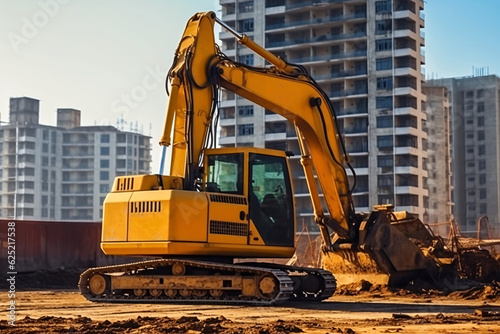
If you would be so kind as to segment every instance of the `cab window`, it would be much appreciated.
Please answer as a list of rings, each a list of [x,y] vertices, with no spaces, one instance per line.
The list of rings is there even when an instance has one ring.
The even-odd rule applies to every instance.
[[[208,192],[219,192],[223,193],[243,195],[243,153],[237,154],[226,154],[212,155],[208,156],[208,175],[206,188]]]
[[[288,170],[285,158],[252,153],[250,156],[250,185],[249,189],[250,217],[255,224],[266,244],[273,245],[293,246],[294,240],[294,218],[293,201]]]

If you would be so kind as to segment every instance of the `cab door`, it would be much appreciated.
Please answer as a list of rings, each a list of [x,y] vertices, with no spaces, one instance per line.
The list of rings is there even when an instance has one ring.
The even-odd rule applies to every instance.
[[[208,227],[208,234],[207,239],[209,243],[235,244],[246,245],[248,240],[248,231],[249,229],[247,217],[248,209],[248,201],[244,193],[244,188],[243,184],[244,176],[244,153],[225,153],[223,154],[210,154],[207,158],[208,175],[206,187],[209,204]]]
[[[287,161],[285,157],[276,156],[256,153],[249,153],[249,186],[248,193],[250,226],[254,225],[258,232],[258,236],[250,235],[249,244],[263,244],[271,246],[294,246],[295,221],[294,210],[294,204]]]

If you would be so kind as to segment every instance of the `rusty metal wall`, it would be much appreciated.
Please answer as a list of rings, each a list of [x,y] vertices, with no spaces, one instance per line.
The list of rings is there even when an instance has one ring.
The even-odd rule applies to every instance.
[[[8,235],[8,222],[15,222],[16,272],[28,272],[47,269],[72,268],[84,268],[126,262],[131,258],[107,256],[100,250],[101,222],[67,222],[6,220],[0,219],[0,267],[7,267]]]

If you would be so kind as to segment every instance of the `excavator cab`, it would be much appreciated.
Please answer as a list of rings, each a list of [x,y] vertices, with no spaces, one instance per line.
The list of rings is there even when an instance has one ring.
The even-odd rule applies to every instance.
[[[152,256],[215,256],[227,258],[244,257],[291,257],[295,251],[294,244],[295,222],[294,203],[287,157],[284,151],[246,147],[209,149],[204,150],[203,169],[203,178],[197,181],[199,186],[197,190],[182,189],[183,180],[178,177],[155,175],[117,176],[112,191],[107,197],[104,203],[103,228],[101,247],[107,255]]]
[[[206,192],[234,195],[244,195],[248,203],[248,213],[240,213],[240,219],[244,216],[250,225],[250,233],[248,243],[252,245],[264,244],[270,246],[278,246],[293,247],[295,226],[294,203],[287,159],[283,152],[266,149],[240,149],[229,148],[221,149],[205,150],[206,184]]]

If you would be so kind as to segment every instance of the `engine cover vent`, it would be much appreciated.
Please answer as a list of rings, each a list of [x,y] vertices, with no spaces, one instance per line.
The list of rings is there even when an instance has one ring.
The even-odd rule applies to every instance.
[[[213,234],[231,235],[236,236],[248,236],[248,226],[247,224],[232,222],[221,221],[211,220],[210,223],[210,233]]]
[[[244,197],[239,196],[235,196],[220,194],[210,194],[210,201],[212,202],[216,202],[232,204],[236,204],[247,205],[247,199]]]
[[[135,213],[146,213],[161,212],[161,201],[138,201],[134,202],[130,202],[130,213],[134,214]]]

